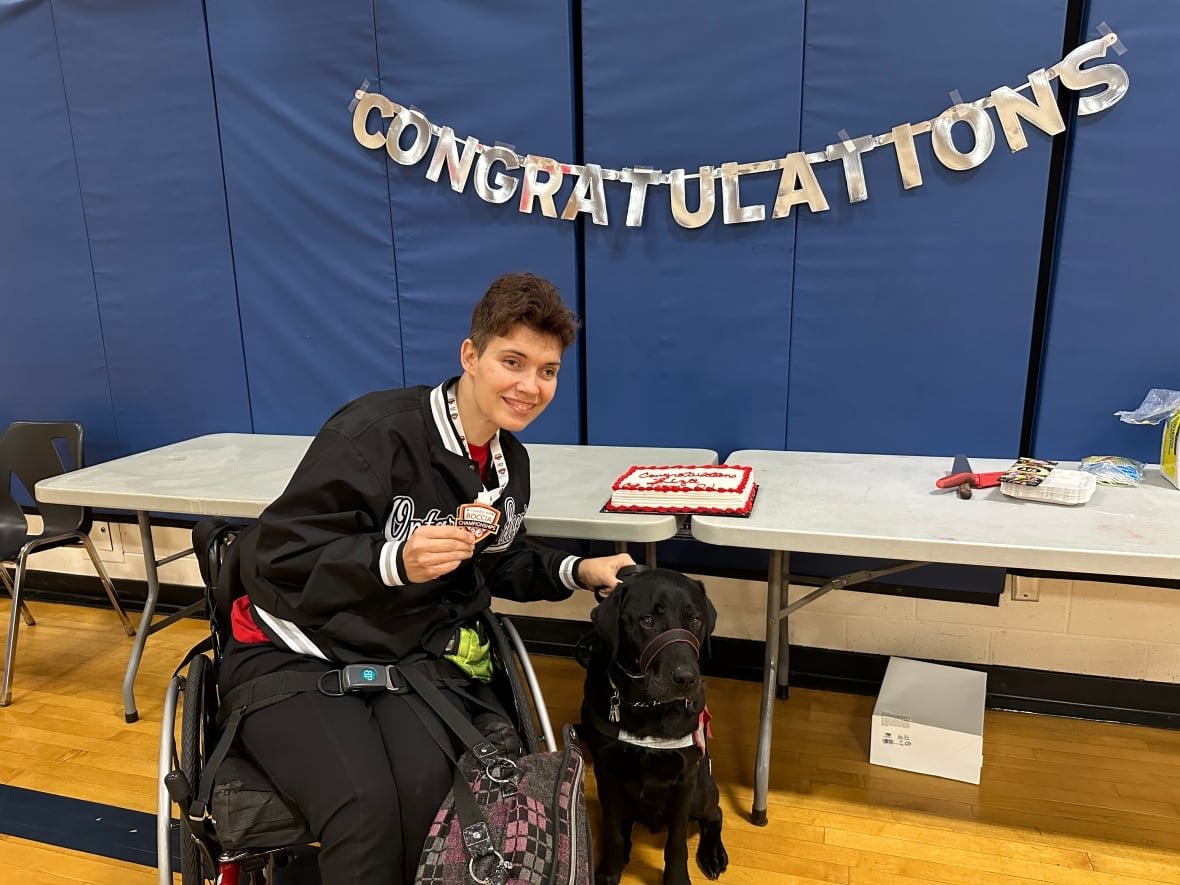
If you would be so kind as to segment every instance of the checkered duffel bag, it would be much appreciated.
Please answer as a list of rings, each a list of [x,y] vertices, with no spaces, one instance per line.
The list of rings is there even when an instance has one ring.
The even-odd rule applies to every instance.
[[[440,808],[424,845],[416,881],[425,885],[459,885],[465,883],[500,885],[507,883],[590,885],[591,879],[591,848],[583,789],[584,763],[572,729],[566,726],[564,751],[533,754],[486,764],[469,752],[459,758],[458,772],[464,783],[457,783]]]
[[[425,840],[415,881],[421,885],[587,885],[592,882],[592,852],[584,791],[584,760],[572,726],[563,729],[564,750],[517,755],[507,750],[501,741],[490,740],[454,711],[454,707],[426,680],[406,667],[402,671],[422,703],[414,711],[426,722],[431,712],[468,747],[457,761],[454,784],[439,810]],[[446,737],[436,736],[442,745]]]

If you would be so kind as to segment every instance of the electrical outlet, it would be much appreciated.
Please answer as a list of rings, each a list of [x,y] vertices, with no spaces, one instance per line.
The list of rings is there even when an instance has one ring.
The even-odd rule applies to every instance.
[[[93,523],[90,535],[100,559],[107,561],[118,562],[124,562],[124,553],[120,537],[117,530],[111,523],[103,521]]]
[[[111,527],[108,522],[103,522],[95,521],[92,525],[90,533],[91,540],[94,546],[100,553],[113,551],[114,547]]]
[[[1039,591],[1038,586],[1035,581],[1013,578],[1011,582],[1010,591],[1011,599],[1015,601],[1030,601],[1034,602],[1039,601]]]

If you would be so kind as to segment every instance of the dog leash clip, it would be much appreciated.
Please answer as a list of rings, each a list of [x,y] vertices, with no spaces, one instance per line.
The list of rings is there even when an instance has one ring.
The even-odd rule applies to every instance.
[[[620,720],[620,709],[621,699],[617,687],[613,692],[610,701],[610,708],[608,716],[608,721],[612,723],[618,723]]]

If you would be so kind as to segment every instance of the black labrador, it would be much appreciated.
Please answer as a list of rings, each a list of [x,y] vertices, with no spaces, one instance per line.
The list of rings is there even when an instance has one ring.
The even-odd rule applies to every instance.
[[[699,823],[698,866],[709,879],[716,879],[726,870],[729,858],[722,842],[722,815],[708,751],[705,688],[700,676],[699,653],[715,626],[716,612],[700,582],[667,569],[650,569],[630,575],[592,613],[594,635],[581,650],[586,673],[581,735],[592,756],[603,820],[595,885],[616,885],[630,857],[632,826],[639,821],[655,832],[668,828],[664,854],[663,885],[689,884],[687,840],[690,820]]]

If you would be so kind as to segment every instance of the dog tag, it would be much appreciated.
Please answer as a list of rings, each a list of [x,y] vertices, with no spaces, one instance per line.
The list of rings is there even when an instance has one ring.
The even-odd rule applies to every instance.
[[[462,504],[458,509],[456,525],[469,531],[474,537],[477,542],[490,535],[494,535],[498,529],[501,513],[496,508],[487,504],[478,502]]]

